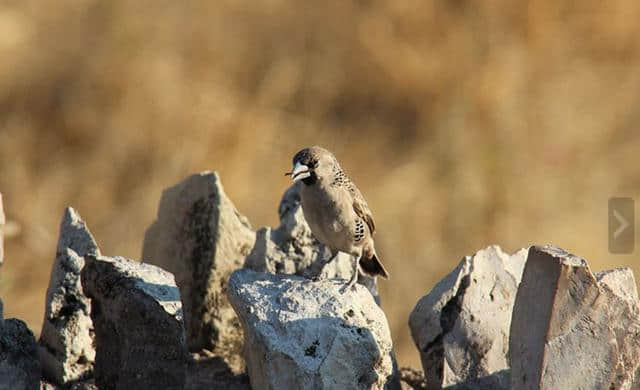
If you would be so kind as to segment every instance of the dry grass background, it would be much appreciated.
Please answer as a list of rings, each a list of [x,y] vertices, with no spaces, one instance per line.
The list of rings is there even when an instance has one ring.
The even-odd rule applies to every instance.
[[[614,194],[640,198],[640,23],[640,1],[628,0],[562,2],[552,1],[383,1],[371,0],[304,2],[288,0],[248,1],[12,0],[0,2],[0,186],[8,218],[20,224],[22,233],[8,240],[0,287],[6,315],[24,319],[37,334],[41,325],[45,292],[54,255],[58,225],[64,206],[73,205],[87,221],[104,253],[139,258],[144,229],[153,221],[161,191],[189,174],[208,169],[219,170],[228,194],[255,226],[277,225],[277,202],[289,183],[282,173],[290,168],[290,157],[301,147],[317,143],[333,150],[366,196],[377,220],[379,250],[391,273],[392,281],[381,283],[383,301],[402,365],[420,366],[406,323],[412,305],[464,256],[495,242],[510,251],[534,243],[555,243],[587,258],[595,269],[628,265],[640,272],[637,254],[617,257],[607,252],[607,199]]]

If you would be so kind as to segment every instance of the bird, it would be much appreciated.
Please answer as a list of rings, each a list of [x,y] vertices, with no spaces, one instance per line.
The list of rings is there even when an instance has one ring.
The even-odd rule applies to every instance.
[[[298,185],[304,217],[316,239],[330,249],[331,256],[324,266],[334,260],[340,251],[351,255],[353,260],[353,273],[350,280],[343,286],[342,291],[355,286],[360,271],[366,275],[373,277],[378,276],[388,279],[389,275],[376,252],[373,238],[376,228],[373,216],[363,196],[351,179],[344,172],[335,156],[328,150],[319,146],[313,146],[302,149],[293,156],[293,171],[285,173]]]

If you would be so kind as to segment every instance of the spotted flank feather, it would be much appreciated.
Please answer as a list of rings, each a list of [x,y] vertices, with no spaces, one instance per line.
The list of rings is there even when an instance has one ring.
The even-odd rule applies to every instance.
[[[344,172],[336,161],[334,168],[334,176],[331,186],[346,188],[353,199],[353,206],[354,210],[359,217],[366,222],[367,225],[371,234],[375,233],[375,223],[371,212],[364,198],[355,185]]]
[[[363,219],[358,218],[356,221],[356,224],[354,238],[355,242],[360,242],[364,239],[365,235],[365,226],[362,220]]]

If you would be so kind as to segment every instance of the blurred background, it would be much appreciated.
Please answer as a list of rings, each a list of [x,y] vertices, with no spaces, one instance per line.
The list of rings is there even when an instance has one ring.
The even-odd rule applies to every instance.
[[[64,206],[71,205],[83,216],[105,254],[140,258],[144,230],[154,219],[162,189],[202,170],[219,170],[226,192],[254,226],[277,225],[277,202],[290,183],[283,173],[290,169],[292,155],[302,147],[317,144],[332,150],[366,197],[376,219],[378,249],[393,278],[380,283],[384,309],[390,322],[401,366],[420,366],[407,326],[408,315],[419,298],[456,265],[462,257],[494,243],[510,252],[533,243],[554,243],[588,259],[594,270],[629,265],[640,275],[639,254],[613,255],[607,251],[607,199],[612,196],[640,197],[640,2],[635,0],[523,1],[332,0],[312,3],[289,0],[246,1],[8,0],[0,2],[0,185],[8,220],[15,222],[12,237],[6,238],[5,263],[0,272],[0,293],[5,305],[5,317],[21,317],[37,335],[43,322],[44,298]]]

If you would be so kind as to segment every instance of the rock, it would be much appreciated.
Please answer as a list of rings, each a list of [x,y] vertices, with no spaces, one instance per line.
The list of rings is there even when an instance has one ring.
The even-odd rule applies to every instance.
[[[6,222],[3,207],[2,193],[0,193],[0,267],[3,263],[4,255],[4,243],[3,245],[4,237],[4,226]]]
[[[245,267],[261,272],[289,274],[294,274],[310,278],[319,277],[325,279],[338,279],[350,280],[353,270],[351,256],[341,251],[331,263],[326,264],[331,257],[331,251],[315,239],[304,217],[299,192],[298,186],[294,185],[287,190],[283,196],[278,209],[280,225],[276,230],[266,227],[257,231],[255,246],[246,261]],[[375,279],[360,274],[359,283],[365,285],[378,301],[378,291]]]
[[[242,267],[255,242],[255,234],[246,218],[240,214],[225,193],[217,173],[205,172],[190,177],[163,192],[156,221],[146,231],[143,248],[143,259],[170,271],[174,274],[184,302],[185,320],[189,349],[195,351],[206,348],[223,357],[236,373],[243,371],[243,362],[239,358],[242,347],[242,338],[240,326],[225,294],[227,282],[231,272]]]
[[[259,272],[265,272],[289,274],[295,274],[309,278],[320,276],[324,278],[338,278],[347,279],[351,277],[352,269],[350,256],[341,252],[334,261],[323,268],[322,266],[331,256],[330,251],[315,239],[305,219],[301,206],[298,188],[294,185],[285,192],[279,206],[280,227],[273,229],[268,227],[260,229],[257,233],[256,243],[246,262],[247,267]]]
[[[171,274],[155,266],[131,261],[121,257],[88,256],[82,274],[82,284],[85,294],[91,298],[91,316],[95,327],[96,357],[94,371],[95,383],[99,389],[140,389],[145,388],[180,389],[184,388],[187,353],[181,301],[178,289]]]
[[[96,243],[85,223],[73,208],[66,208],[61,224],[59,240],[46,297],[44,322],[39,341],[39,354],[44,377],[60,385],[80,380],[91,374],[95,357],[93,324],[90,317],[91,303],[82,290],[80,273],[85,263],[85,256],[91,255],[96,256],[100,253]]]
[[[37,390],[40,384],[41,370],[37,351],[36,342],[33,334],[23,322],[17,319],[8,319],[3,321],[0,327],[0,390],[14,390],[19,389],[32,390]]]
[[[522,249],[512,255],[505,254],[498,246],[491,246],[463,259],[458,266],[417,303],[410,316],[409,323],[413,339],[419,351],[428,386],[431,390],[458,386],[476,389],[509,389],[508,363],[509,331],[513,305],[527,255],[527,249]]]
[[[285,389],[354,388],[381,389],[387,387],[398,387],[399,383],[390,383],[393,376],[392,343],[386,317],[367,290],[358,284],[355,290],[349,290],[344,295],[339,292],[341,284],[331,280],[316,282],[297,276],[276,275],[244,269],[234,272],[230,279],[228,292],[231,304],[240,318],[245,336],[245,357],[252,388],[259,389]]]
[[[640,315],[633,277],[629,270],[616,270],[599,274],[598,278],[592,274],[585,260],[552,246],[531,248],[513,311],[510,344],[511,384],[513,389],[640,389]]]
[[[600,285],[605,285],[612,290],[612,292],[624,299],[631,302],[635,302],[639,300],[635,279],[632,270],[628,268],[617,268],[619,269],[608,270],[595,273],[596,279]]]
[[[421,371],[406,367],[402,367],[399,371],[402,389],[410,390],[423,389],[427,388],[425,379],[424,375]]]

